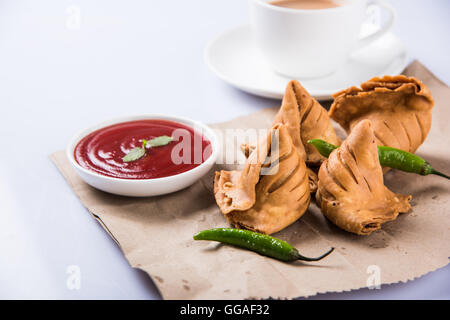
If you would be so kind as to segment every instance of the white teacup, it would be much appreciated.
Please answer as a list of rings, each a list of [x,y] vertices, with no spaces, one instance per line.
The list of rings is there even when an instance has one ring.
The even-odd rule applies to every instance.
[[[269,4],[274,0],[250,0],[250,15],[252,28],[258,45],[266,59],[276,72],[289,77],[300,78],[315,78],[325,76],[334,72],[345,62],[352,52],[371,43],[389,31],[393,24],[396,16],[393,8],[381,0],[335,0],[341,6],[334,8],[306,10],[286,8]],[[371,5],[376,5],[387,11],[389,16],[385,24],[376,32],[364,38],[359,37],[360,29],[366,17],[367,7]]]

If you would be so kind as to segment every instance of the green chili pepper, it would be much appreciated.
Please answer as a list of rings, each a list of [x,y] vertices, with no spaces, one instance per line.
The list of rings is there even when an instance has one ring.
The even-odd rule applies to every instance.
[[[318,151],[322,156],[328,158],[332,151],[336,149],[338,147],[324,141],[320,139],[312,139],[308,141],[308,143],[313,145]]]
[[[384,146],[378,146],[378,152],[380,164],[383,166],[392,168],[407,172],[423,175],[433,174],[450,179],[450,177],[436,170],[422,158],[414,154],[395,148]],[[322,156],[326,157],[338,147],[319,139],[312,139],[307,142],[312,144],[319,152]]]
[[[331,253],[335,249],[332,248],[324,254],[316,258],[310,258],[300,255],[298,251],[288,243],[282,240],[263,234],[242,229],[224,228],[216,228],[214,229],[204,230],[193,236],[194,240],[211,240],[233,245],[251,250],[260,254],[280,260],[285,261],[293,261],[297,260],[310,261],[317,261],[322,259]]]

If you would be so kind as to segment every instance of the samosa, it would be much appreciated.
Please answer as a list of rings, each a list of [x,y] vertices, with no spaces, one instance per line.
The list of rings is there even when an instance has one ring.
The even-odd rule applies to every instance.
[[[239,228],[243,228],[267,234],[271,234],[283,229],[297,220],[304,214],[310,204],[310,194],[308,178],[305,162],[299,154],[285,125],[278,123],[271,128],[266,139],[261,139],[256,148],[247,159],[242,171],[221,171],[215,173],[214,186],[215,199],[221,211],[230,223]]]
[[[291,80],[287,85],[280,109],[274,119],[273,124],[281,123],[286,126],[294,144],[302,158],[308,166],[308,170],[311,192],[315,192],[317,188],[317,175],[310,167],[318,167],[325,158],[311,145],[307,143],[311,139],[321,139],[326,141],[335,145],[340,145],[341,141],[337,136],[326,111],[317,100],[313,98],[301,84],[296,80]],[[248,156],[255,147],[255,145],[242,145],[243,152]]]
[[[401,195],[393,193],[384,185],[382,168],[379,162],[377,143],[373,130],[373,126],[369,120],[361,120],[353,129],[342,145],[331,153],[328,159],[323,162],[319,171],[318,189],[316,195],[316,200],[324,215],[337,226],[349,232],[361,235],[367,235],[380,228],[383,223],[396,219],[399,213],[404,213],[409,211],[411,207],[409,203],[411,199],[411,195]]]
[[[432,118],[432,110],[434,103],[430,90],[422,82],[415,78],[400,75],[396,76],[385,76],[381,78],[377,77],[361,84],[361,88],[352,87],[337,93],[333,96],[334,100],[328,115],[337,122],[349,133],[361,121],[365,119],[371,120],[377,144],[397,148],[409,152],[414,153],[424,141],[430,130]]]
[[[321,139],[335,145],[340,145],[341,141],[337,136],[326,110],[320,104],[317,100],[313,98],[301,84],[296,80],[291,80],[287,85],[280,109],[275,117],[273,124],[282,123],[287,126],[288,130],[293,142],[299,153],[308,165],[317,166],[325,159],[312,145],[308,144],[309,139]],[[255,146],[249,145],[243,145],[242,148],[247,156],[251,153]]]

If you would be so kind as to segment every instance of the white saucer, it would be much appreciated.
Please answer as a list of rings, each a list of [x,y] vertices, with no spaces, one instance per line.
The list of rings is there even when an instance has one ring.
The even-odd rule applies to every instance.
[[[264,97],[282,99],[287,82],[291,79],[278,74],[273,71],[264,59],[256,46],[251,33],[251,27],[247,25],[235,28],[220,35],[209,43],[205,52],[205,59],[208,66],[217,76],[226,82],[246,92]],[[391,32],[368,46],[354,53],[348,61],[338,70],[333,74],[326,77],[315,79],[298,79],[311,95],[320,100],[330,99],[332,94],[336,92],[351,86],[358,86],[363,82],[375,76],[394,75],[401,73],[407,65],[407,53],[405,45]],[[366,26],[365,31],[370,34],[374,28]]]

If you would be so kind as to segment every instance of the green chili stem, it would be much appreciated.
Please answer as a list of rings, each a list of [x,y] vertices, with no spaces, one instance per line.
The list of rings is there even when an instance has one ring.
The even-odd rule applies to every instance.
[[[422,175],[434,174],[445,178],[450,179],[450,177],[436,170],[422,158],[414,154],[398,149],[386,146],[378,146],[378,151],[380,163],[382,166],[397,169],[402,171],[414,173]],[[319,153],[323,156],[328,158],[329,154],[338,147],[319,139],[312,139],[307,142],[311,144],[319,151]]]
[[[330,254],[334,251],[334,247],[333,247],[328,251],[322,255],[318,257],[314,258],[310,258],[303,256],[298,253],[298,260],[309,261],[318,261],[324,258]]]
[[[194,240],[207,240],[216,241],[237,246],[243,248],[245,248],[263,255],[287,262],[298,260],[311,261],[317,261],[322,259],[331,253],[335,249],[333,248],[319,257],[311,258],[299,254],[298,250],[285,241],[263,234],[243,229],[223,228],[216,228],[214,229],[204,230],[193,236]]]
[[[450,176],[448,176],[434,169],[433,168],[431,174],[434,174],[445,178],[450,179]]]

